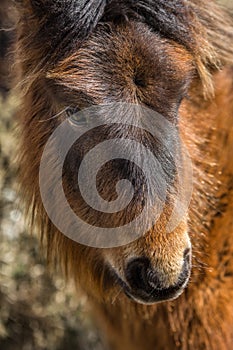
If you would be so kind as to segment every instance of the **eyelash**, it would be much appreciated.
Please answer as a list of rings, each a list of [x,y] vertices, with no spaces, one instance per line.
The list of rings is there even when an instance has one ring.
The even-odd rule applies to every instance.
[[[66,114],[68,118],[70,118],[75,115],[79,112],[81,111],[81,109],[77,107],[68,107],[66,110]]]

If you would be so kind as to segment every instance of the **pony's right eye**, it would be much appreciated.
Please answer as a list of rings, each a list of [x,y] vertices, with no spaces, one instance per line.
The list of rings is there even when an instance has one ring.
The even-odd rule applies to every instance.
[[[69,120],[73,125],[80,126],[86,126],[88,123],[87,115],[81,112],[81,110],[77,107],[71,108],[73,107],[69,107],[66,111],[67,117],[68,115]]]

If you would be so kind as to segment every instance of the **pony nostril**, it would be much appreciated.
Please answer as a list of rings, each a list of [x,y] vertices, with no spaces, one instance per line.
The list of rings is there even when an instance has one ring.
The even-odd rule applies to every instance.
[[[125,270],[125,277],[128,284],[130,288],[134,291],[142,291],[148,294],[154,293],[155,291],[159,291],[166,290],[167,286],[165,284],[166,276],[162,273],[157,270],[152,268],[150,260],[146,257],[133,259],[129,262]],[[177,283],[169,287],[178,289],[181,288],[188,279],[190,274],[191,258],[191,249],[187,248],[184,252],[183,257],[184,261],[181,273],[180,274]]]
[[[190,258],[191,254],[191,250],[192,249],[188,248],[186,249],[185,250],[183,256],[184,260],[188,260]]]
[[[151,268],[151,264],[148,258],[138,258],[133,260],[127,265],[127,266],[125,274],[126,278],[127,281],[130,287],[134,290],[142,290],[149,293],[154,289],[161,289],[163,288],[161,284],[161,276],[157,273],[159,272],[155,271]]]
[[[142,290],[147,289],[148,285],[147,278],[148,272],[150,269],[150,263],[149,259],[145,258],[136,258],[128,263],[128,264],[125,271],[125,276],[128,283],[131,288],[135,290],[136,289],[140,289]]]

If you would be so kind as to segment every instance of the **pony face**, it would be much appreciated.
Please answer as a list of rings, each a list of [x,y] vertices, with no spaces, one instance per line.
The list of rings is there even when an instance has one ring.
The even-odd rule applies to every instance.
[[[98,173],[97,184],[98,191],[105,200],[110,202],[117,199],[116,183],[124,178],[134,184],[134,198],[126,209],[112,215],[93,210],[84,201],[77,182],[77,175],[82,161],[88,150],[101,141],[118,138],[128,140],[128,154],[146,163],[137,146],[130,144],[132,140],[145,145],[158,157],[162,167],[168,168],[166,183],[171,187],[164,200],[164,207],[158,220],[152,214],[146,218],[154,224],[136,242],[113,249],[102,249],[99,253],[103,261],[126,294],[140,302],[151,303],[177,297],[186,285],[190,274],[191,244],[188,236],[187,217],[182,217],[173,232],[167,233],[167,225],[173,209],[174,199],[171,193],[175,192],[177,168],[168,155],[164,155],[162,145],[158,148],[158,141],[150,134],[127,125],[122,125],[122,120],[133,117],[130,107],[120,108],[114,117],[114,127],[92,130],[82,136],[81,141],[74,143],[66,158],[63,170],[63,182],[67,199],[75,214],[92,225],[105,228],[120,227],[124,233],[124,225],[134,219],[142,210],[147,199],[146,182],[141,170],[134,164],[123,159],[114,159],[103,166]],[[133,22],[125,22],[118,24],[101,23],[87,40],[77,50],[75,49],[46,73],[48,89],[55,107],[55,115],[59,116],[53,120],[53,129],[70,116],[74,129],[82,128],[77,111],[83,111],[94,105],[107,106],[116,103],[145,107],[160,114],[179,134],[179,107],[195,75],[195,68],[190,54],[182,46],[153,33],[147,25]],[[44,117],[43,127],[51,131],[50,122]],[[149,173],[156,173],[157,169],[149,165]],[[112,115],[107,115],[106,120],[111,121]],[[99,158],[98,154],[94,161],[98,164]],[[138,112],[137,119],[143,118]],[[162,181],[158,175],[157,182]]]
[[[173,211],[177,180],[177,166],[150,132],[139,131],[137,127],[127,127],[120,122],[132,116],[131,105],[146,108],[160,114],[179,137],[182,101],[186,98],[194,81],[200,86],[211,89],[210,71],[216,63],[216,58],[205,36],[205,31],[191,7],[185,5],[183,1],[169,2],[159,1],[153,4],[149,1],[123,2],[86,1],[82,4],[72,1],[45,1],[20,1],[19,11],[22,19],[19,29],[18,52],[21,57],[20,69],[23,80],[23,102],[22,168],[30,170],[22,173],[22,181],[29,208],[33,202],[33,215],[47,241],[49,254],[53,257],[58,254],[67,272],[71,272],[90,294],[109,294],[102,290],[122,290],[129,297],[141,303],[152,303],[177,297],[188,283],[191,265],[191,245],[188,233],[187,217],[183,216],[171,232],[167,232],[167,226]],[[77,174],[83,157],[88,149],[104,138],[128,138],[144,145],[155,154],[164,170],[157,180],[158,187],[163,180],[169,189],[164,198],[163,209],[156,221],[150,216],[152,224],[138,239],[122,246],[105,249],[86,247],[68,238],[54,226],[44,209],[40,196],[39,179],[40,162],[44,148],[50,136],[65,120],[70,119],[74,129],[82,128],[85,121],[79,119],[78,111],[82,111],[94,106],[105,106],[121,103],[128,108],[120,108],[114,114],[115,127],[90,132],[80,141],[73,144],[66,157],[62,173],[63,188],[67,199],[74,213],[94,226],[102,226],[108,229],[121,226],[124,234],[124,226],[142,211],[147,195],[144,175],[137,166],[119,158],[104,165],[96,178],[98,193],[109,203],[117,199],[116,183],[125,178],[134,184],[133,202],[127,208],[112,216],[93,211],[83,200],[77,182]],[[140,149],[129,144],[126,148],[129,155],[143,161]],[[172,154],[177,148],[167,133],[163,141],[168,143]],[[157,169],[149,164],[150,174],[156,173]],[[66,222],[65,213],[59,212],[59,216]],[[143,118],[140,110],[136,117],[137,121]],[[31,29],[30,42],[26,34]],[[106,119],[111,121],[112,115],[108,114]]]

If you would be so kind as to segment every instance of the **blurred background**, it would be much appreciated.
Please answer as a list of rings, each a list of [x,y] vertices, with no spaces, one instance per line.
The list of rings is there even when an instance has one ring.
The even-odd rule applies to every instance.
[[[12,11],[7,8],[10,0],[0,0],[0,350],[42,350],[46,349],[53,350],[99,350],[103,348],[97,332],[88,314],[85,297],[76,294],[72,285],[66,283],[59,272],[49,273],[37,237],[29,234],[22,211],[17,198],[17,168],[14,161],[17,142],[15,130],[15,123],[18,101],[17,97],[10,91],[9,76],[11,69],[11,52],[6,53],[7,42],[12,39]],[[220,1],[233,9],[233,0]]]
[[[12,74],[12,48],[8,49],[9,43],[14,37],[14,13],[10,4],[11,0],[0,0],[0,350],[101,350],[102,348],[98,334],[93,325],[87,310],[85,297],[77,295],[72,285],[64,281],[58,270],[49,274],[40,244],[36,236],[28,232],[23,212],[18,200],[17,180],[17,169],[15,161],[16,147],[18,143],[16,135],[16,124],[18,99],[10,89],[11,83],[9,78]]]

